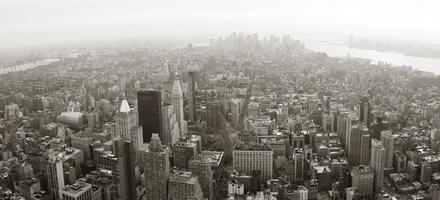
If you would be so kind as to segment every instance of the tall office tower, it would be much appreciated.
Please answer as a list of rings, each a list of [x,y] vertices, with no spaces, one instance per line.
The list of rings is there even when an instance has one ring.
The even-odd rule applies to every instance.
[[[180,82],[179,80],[174,80],[173,87],[172,97],[172,101],[174,112],[176,116],[176,120],[178,123],[180,132],[180,136],[184,136],[186,133],[186,127],[184,119],[183,100],[183,94]]]
[[[143,138],[143,143],[149,143],[151,137],[153,133],[158,133],[161,139],[163,139],[162,122],[162,108],[161,91],[144,91],[142,90],[137,92],[138,111],[139,121],[140,126],[142,126]]]
[[[368,158],[369,153],[365,154],[367,153],[370,147],[369,129],[366,126],[362,125],[356,125],[352,127],[351,135],[350,133],[349,138],[349,147],[348,145],[349,151],[348,156],[349,160],[349,164],[352,166],[356,166],[360,164],[362,162],[360,161],[365,162],[366,158]]]
[[[242,108],[243,101],[241,100],[243,99],[231,99],[231,118],[232,126],[235,128],[239,128],[240,124],[240,116]]]
[[[88,183],[80,182],[76,182],[71,185],[68,185],[64,187],[59,191],[61,191],[62,199],[65,200],[92,200],[92,185]]]
[[[432,170],[431,164],[427,161],[422,161],[421,164],[421,169],[420,182],[423,184],[430,185],[431,182]]]
[[[370,165],[374,172],[374,190],[375,194],[379,194],[383,185],[384,171],[385,160],[386,154],[385,156],[386,151],[381,142],[376,139],[373,139],[372,142],[371,158]]]
[[[116,132],[117,136],[120,136],[123,140],[129,140],[133,141],[134,147],[136,149],[138,149],[143,143],[142,131],[142,127],[138,125],[137,118],[138,117],[136,112],[130,108],[128,103],[126,99],[123,99],[119,110],[116,115]]]
[[[190,136],[185,136],[181,138],[178,142],[173,145],[173,154],[174,166],[177,167],[181,169],[188,169],[188,164],[191,158],[201,153],[201,137],[196,135],[192,135]]]
[[[49,158],[46,168],[46,171],[48,179],[48,189],[49,193],[53,195],[54,199],[57,200],[61,199],[60,193],[60,189],[64,187],[65,184],[64,179],[63,165],[61,160],[55,155],[51,155]]]
[[[415,161],[411,160],[409,162],[408,160],[407,167],[407,172],[406,172],[409,176],[410,181],[413,182],[418,180],[419,169],[420,167]]]
[[[294,173],[293,182],[296,183],[302,183],[304,180],[304,157],[303,153],[301,149],[294,149],[293,157],[294,163]]]
[[[174,113],[172,104],[164,103],[162,108],[162,112],[163,120],[162,118],[163,126],[163,139],[161,139],[162,143],[165,145],[170,146],[174,144],[179,140],[180,136],[180,132],[178,124],[176,120],[176,116]]]
[[[171,200],[189,199],[194,200],[203,200],[203,193],[199,182],[199,178],[190,172],[182,171],[174,171],[176,172],[170,174],[169,178],[168,191],[168,199]]]
[[[335,122],[334,115],[331,113],[327,112],[323,114],[322,121],[322,127],[324,131],[333,132],[334,128],[334,120]]]
[[[206,107],[207,111],[207,126],[213,128],[220,128],[221,124],[220,125],[220,120],[218,115],[222,112],[222,104],[219,102],[209,102]]]
[[[114,144],[115,154],[118,158],[118,162],[119,182],[119,192],[121,200],[131,200],[137,198],[136,188],[135,171],[135,160],[136,160],[133,141],[127,140],[123,140],[119,138],[114,140]]]
[[[352,126],[351,122],[352,120],[348,113],[341,113],[338,118],[337,132],[341,141],[347,151],[348,149],[348,144],[349,138],[347,137],[351,134]],[[348,152],[349,151],[345,152],[348,153]]]
[[[363,134],[361,137],[360,150],[361,150],[359,158],[359,161],[360,165],[367,165],[370,163],[371,149],[370,145],[371,143],[371,139],[369,134]]]
[[[371,106],[368,97],[365,96],[361,98],[360,103],[360,121],[369,128],[371,124]]]
[[[146,199],[167,200],[167,181],[169,176],[170,164],[170,159],[169,161],[170,154],[169,149],[161,143],[160,139],[158,134],[153,134],[150,142],[148,146],[143,153],[144,167],[145,187]]]
[[[20,117],[20,113],[19,106],[16,104],[9,104],[11,105],[6,105],[4,108],[4,120],[7,121],[12,121],[16,120]]]
[[[188,167],[188,171],[192,172],[195,175],[199,178],[200,185],[204,195],[203,195],[205,199],[212,200],[214,199],[213,172],[211,166],[211,160],[206,157],[199,154],[199,155],[196,156],[189,162]]]
[[[352,186],[357,189],[357,191],[359,194],[360,199],[372,199],[374,194],[373,187],[374,177],[374,173],[373,169],[368,166],[361,165],[353,168],[351,172],[352,180]]]
[[[393,163],[394,145],[394,140],[392,132],[389,130],[384,130],[386,131],[381,131],[381,137],[380,139],[383,145],[386,150],[385,157],[385,168],[393,168]]]
[[[272,178],[273,168],[273,152],[271,148],[266,144],[258,145],[241,145],[236,146],[233,151],[233,165],[234,169],[238,171],[247,175],[251,175],[253,171],[260,171],[261,177],[264,182]]]
[[[408,170],[406,168],[407,160],[407,156],[403,153],[400,151],[396,151],[394,152],[393,161],[393,166],[394,170],[398,173],[404,173]]]
[[[176,71],[176,66],[173,66],[171,63],[170,65],[167,61],[167,63],[165,63],[165,68],[166,66],[169,77],[169,80],[174,81],[176,77],[175,78],[177,71],[176,73],[177,69]]]
[[[190,81],[189,92],[189,120],[192,121],[196,121],[196,102],[197,86],[196,75],[197,75],[195,71],[190,71],[189,74]]]

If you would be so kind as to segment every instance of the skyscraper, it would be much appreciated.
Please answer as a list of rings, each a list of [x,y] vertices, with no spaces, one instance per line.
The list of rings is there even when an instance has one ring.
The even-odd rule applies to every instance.
[[[212,166],[210,160],[206,157],[199,154],[200,155],[194,156],[194,158],[189,162],[188,166],[188,170],[197,176],[198,176],[205,199],[212,200],[214,199],[213,193],[214,195],[213,176],[213,172],[211,166]]]
[[[49,158],[46,168],[46,170],[48,178],[48,189],[50,194],[52,194],[55,200],[61,199],[60,190],[62,188],[65,186],[64,178],[63,165],[61,160],[55,155],[51,155]]]
[[[338,120],[337,131],[339,137],[346,150],[348,150],[348,146],[349,138],[348,138],[351,133],[352,129],[351,116],[350,118],[349,113],[341,113],[338,117],[337,122]],[[345,152],[348,153],[348,152],[349,151]]]
[[[389,130],[384,130],[386,131],[381,131],[381,137],[380,139],[386,151],[385,154],[385,168],[393,168],[393,163],[394,145],[394,140],[392,132]]]
[[[135,169],[135,155],[134,146],[133,142],[129,140],[124,140],[120,138],[114,140],[114,145],[115,153],[118,158],[118,165],[117,167],[119,175],[119,192],[121,200],[131,200],[137,198],[136,192]]]
[[[137,92],[138,109],[139,123],[142,127],[143,137],[143,142],[148,143],[153,133],[158,133],[161,139],[163,139],[162,132],[162,107],[161,92],[153,90],[145,91],[142,90]]]
[[[123,99],[118,113],[116,115],[116,132],[117,136],[119,136],[124,140],[129,140],[133,141],[135,150],[139,148],[143,142],[142,133],[142,127],[137,124],[137,113],[129,107],[127,100]]]
[[[327,112],[323,114],[322,121],[322,128],[325,130],[323,131],[333,132],[334,128],[334,115],[331,113]]]
[[[190,172],[182,171],[175,171],[174,173],[170,174],[169,180],[168,191],[168,199],[171,200],[189,199],[194,200],[203,200],[203,193],[199,182],[199,178]]]
[[[369,128],[371,124],[371,106],[368,97],[365,96],[361,98],[360,103],[360,121]]]
[[[221,113],[222,109],[222,104],[219,102],[210,102],[206,104],[207,116],[207,126],[213,128],[220,128],[220,124],[219,113]]]
[[[92,200],[92,185],[88,183],[80,182],[76,182],[71,185],[68,185],[64,187],[60,190],[62,197],[63,200]]]
[[[349,138],[349,154],[348,152],[349,164],[352,166],[360,165],[362,160],[362,164],[368,164],[369,151],[370,147],[369,129],[365,126],[360,124],[352,127],[352,129],[351,133],[348,138]]]
[[[273,168],[273,151],[268,145],[264,144],[265,145],[238,145],[234,148],[233,153],[233,165],[234,169],[242,173],[249,175],[251,175],[253,171],[260,171],[263,182],[272,178]]]
[[[371,142],[370,135],[368,134],[364,134],[361,136],[360,155],[359,159],[360,157],[359,163],[362,165],[367,165],[371,162],[370,161],[371,151],[370,153],[371,148],[370,146]]]
[[[186,133],[185,127],[186,125],[184,121],[183,99],[183,94],[180,82],[178,79],[175,79],[173,85],[172,98],[172,102],[175,115],[176,115],[176,120],[178,123],[180,131],[180,136],[184,136]]]
[[[243,101],[241,100],[243,99],[232,99],[231,102],[231,118],[232,126],[235,128],[239,128],[240,116],[242,108]]]
[[[190,81],[189,96],[189,120],[192,121],[196,121],[196,93],[197,89],[196,72],[194,71],[190,71],[189,74]]]
[[[146,199],[165,200],[167,199],[167,182],[169,174],[170,166],[170,162],[169,158],[170,154],[169,149],[165,146],[163,146],[158,135],[159,134],[153,134],[150,142],[147,148],[143,151],[144,169],[146,195]]]
[[[363,199],[370,199],[372,198],[374,193],[373,189],[374,173],[373,169],[368,166],[361,165],[353,168],[351,172],[352,180],[352,186],[358,190],[359,196]]]
[[[169,146],[174,144],[179,140],[180,136],[180,132],[178,124],[176,120],[176,116],[173,110],[173,106],[171,104],[165,103],[164,103],[162,107],[162,114],[163,120],[162,118],[163,132],[163,137],[161,140],[163,144]]]
[[[191,158],[201,153],[201,136],[192,135],[190,136],[186,136],[181,138],[178,142],[173,145],[173,154],[174,166],[179,168],[182,169],[188,169],[188,164]]]
[[[294,180],[293,178],[294,183],[302,183],[304,180],[304,158],[302,150],[297,148],[298,149],[295,149],[293,154],[294,164]]]
[[[384,174],[385,156],[385,149],[382,144],[381,142],[376,139],[373,139],[372,142],[371,158],[370,165],[374,172],[374,193],[378,195],[381,191],[381,190],[383,183]]]

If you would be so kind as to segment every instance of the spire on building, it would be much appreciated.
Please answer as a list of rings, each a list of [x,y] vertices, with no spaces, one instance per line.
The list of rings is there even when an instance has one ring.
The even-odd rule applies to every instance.
[[[183,95],[181,85],[179,80],[177,78],[175,81],[174,79],[173,88],[173,95],[177,95],[181,96]]]
[[[127,112],[131,111],[130,107],[126,99],[125,95],[123,95],[121,105],[119,111],[122,112]]]

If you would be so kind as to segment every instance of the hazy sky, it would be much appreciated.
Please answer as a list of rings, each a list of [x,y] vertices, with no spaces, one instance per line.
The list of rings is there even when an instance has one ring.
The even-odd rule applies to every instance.
[[[161,37],[216,36],[228,34],[233,31],[258,32],[263,34],[276,33],[309,34],[307,33],[347,36],[351,34],[364,36],[386,38],[426,40],[440,40],[440,4],[438,0],[272,0],[263,1],[255,0],[78,0],[0,0],[0,49],[36,45],[80,41],[84,40],[132,38],[139,37]]]

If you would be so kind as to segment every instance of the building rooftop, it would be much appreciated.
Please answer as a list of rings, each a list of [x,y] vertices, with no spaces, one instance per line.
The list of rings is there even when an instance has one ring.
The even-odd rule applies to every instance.
[[[68,185],[66,186],[61,190],[63,194],[66,194],[72,196],[78,196],[85,192],[86,191],[90,189],[91,189],[91,185],[87,183],[77,181],[71,185]]]
[[[234,147],[234,151],[272,151],[271,147],[267,144],[258,144],[260,145],[254,144],[239,144]]]

